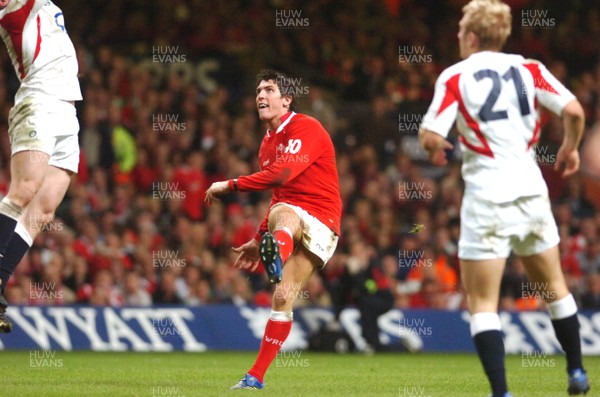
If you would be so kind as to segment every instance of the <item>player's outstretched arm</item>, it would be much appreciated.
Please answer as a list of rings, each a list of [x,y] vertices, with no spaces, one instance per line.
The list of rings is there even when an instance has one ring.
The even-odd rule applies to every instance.
[[[421,128],[419,132],[419,141],[422,148],[427,151],[430,159],[433,164],[437,166],[442,166],[448,163],[445,152],[445,150],[453,149],[453,145],[440,135],[436,133],[423,128]]]
[[[572,100],[564,108],[561,115],[563,123],[564,132],[564,136],[562,144],[558,151],[554,169],[558,171],[564,164],[564,169],[562,173],[562,177],[567,177],[577,172],[580,164],[580,160],[578,150],[583,134],[585,121],[585,117],[583,109],[580,103],[576,100]]]
[[[251,271],[255,270],[259,263],[259,242],[255,239],[251,239],[251,240],[239,247],[232,248],[234,252],[239,253],[239,255],[234,264],[234,266],[239,268],[244,269]]]

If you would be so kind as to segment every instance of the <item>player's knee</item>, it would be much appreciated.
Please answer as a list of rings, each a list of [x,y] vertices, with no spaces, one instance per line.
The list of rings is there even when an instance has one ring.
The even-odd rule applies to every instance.
[[[288,208],[284,207],[277,207],[272,210],[269,215],[269,229],[274,230],[279,227],[285,227],[289,229],[294,237],[301,231],[300,226],[300,220],[297,214],[292,210]]]
[[[33,199],[39,188],[35,182],[30,180],[26,180],[28,181],[23,181],[11,183],[11,185],[8,196],[11,202],[21,207],[26,207]]]

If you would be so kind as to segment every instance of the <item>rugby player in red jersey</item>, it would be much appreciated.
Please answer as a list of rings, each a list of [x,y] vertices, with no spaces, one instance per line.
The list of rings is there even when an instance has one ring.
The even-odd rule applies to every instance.
[[[265,373],[289,334],[292,326],[294,300],[315,270],[323,267],[331,257],[337,245],[340,230],[341,202],[334,146],[328,133],[318,121],[311,117],[294,112],[294,97],[290,79],[278,72],[264,69],[257,75],[256,100],[259,118],[269,126],[259,149],[260,172],[230,180],[214,182],[206,192],[205,200],[209,205],[221,195],[234,191],[244,192],[273,190],[271,205],[254,239],[233,250],[239,254],[234,266],[253,272],[262,261],[270,282],[276,284],[270,318],[267,324],[258,357],[250,370],[232,389],[262,389]]]

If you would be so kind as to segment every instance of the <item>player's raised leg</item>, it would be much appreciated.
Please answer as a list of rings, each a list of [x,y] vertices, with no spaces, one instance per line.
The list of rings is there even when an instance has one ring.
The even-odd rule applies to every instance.
[[[467,260],[461,259],[461,275],[463,285],[467,292],[468,302],[471,315],[470,327],[473,340],[479,357],[491,386],[494,397],[504,397],[508,396],[504,359],[505,353],[500,320],[497,312],[501,280],[505,265],[505,258],[487,260]]]
[[[269,215],[269,229],[273,232],[267,232],[262,236],[259,247],[259,253],[261,261],[267,273],[269,281],[274,284],[280,283],[282,277],[282,272],[283,266],[292,253],[294,248],[294,244],[300,240],[302,231],[300,224],[300,218],[290,207],[283,205],[277,205],[272,208]]]
[[[322,265],[322,260],[310,252],[303,246],[299,246],[294,253],[288,260],[283,270],[281,282],[277,285],[273,298],[271,314],[267,324],[259,352],[255,362],[244,378],[230,389],[263,389],[264,375],[290,333],[293,320],[293,305],[301,289],[311,276],[316,268]]]
[[[521,259],[530,280],[535,287],[540,290],[540,296],[546,301],[548,310],[556,336],[566,355],[567,365],[567,371],[569,376],[568,393],[571,395],[586,394],[590,388],[586,372],[582,363],[582,357],[577,305],[566,284],[560,264],[559,247],[555,246],[541,253],[528,256],[522,256]]]

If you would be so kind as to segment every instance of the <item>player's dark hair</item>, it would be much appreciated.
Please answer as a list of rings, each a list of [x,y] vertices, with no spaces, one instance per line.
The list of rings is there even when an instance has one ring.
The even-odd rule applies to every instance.
[[[292,80],[285,74],[275,70],[269,69],[263,69],[258,73],[256,77],[255,88],[263,81],[273,81],[278,87],[283,97],[287,97],[291,99],[288,109],[290,111],[295,111],[296,105],[294,94],[294,88],[292,84]]]

